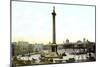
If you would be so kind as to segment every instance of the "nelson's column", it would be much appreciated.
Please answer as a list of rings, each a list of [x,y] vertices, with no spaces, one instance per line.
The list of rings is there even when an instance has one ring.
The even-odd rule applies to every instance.
[[[57,48],[56,41],[56,25],[55,20],[56,16],[55,7],[53,7],[52,17],[53,21],[53,35],[52,48],[52,52],[57,52]]]

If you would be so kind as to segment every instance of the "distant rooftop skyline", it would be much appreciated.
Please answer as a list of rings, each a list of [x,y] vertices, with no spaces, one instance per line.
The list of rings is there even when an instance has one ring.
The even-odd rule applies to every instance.
[[[70,42],[76,42],[78,40],[83,40],[84,37],[90,41],[95,41],[95,7],[93,6],[86,6],[70,5],[54,4],[38,3],[21,2],[17,2],[13,1],[12,4],[12,41],[27,41],[33,43],[47,43],[52,42],[52,14],[53,6],[55,6],[55,10],[57,15],[56,16],[56,39],[57,43],[62,43],[67,39],[69,39]]]

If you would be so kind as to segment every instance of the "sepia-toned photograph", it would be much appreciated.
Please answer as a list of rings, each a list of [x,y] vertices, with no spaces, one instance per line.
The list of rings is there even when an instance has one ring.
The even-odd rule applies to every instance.
[[[94,5],[73,4],[61,3],[40,2],[32,1],[16,0],[12,0],[11,3],[11,57],[12,67],[21,66],[41,65],[54,64],[72,63],[91,62],[95,62],[96,60],[96,39],[95,35],[96,31],[95,27],[96,21],[96,6]]]

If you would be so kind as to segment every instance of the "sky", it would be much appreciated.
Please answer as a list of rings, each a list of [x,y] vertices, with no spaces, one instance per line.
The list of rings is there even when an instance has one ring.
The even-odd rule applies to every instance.
[[[47,43],[52,42],[52,14],[51,14],[53,10],[53,6],[55,6],[55,11],[57,15],[56,16],[56,42],[58,43],[62,43],[67,39],[69,39],[70,42],[76,42],[78,40],[83,40],[84,37],[90,41],[95,41],[95,7],[93,6],[88,6],[72,5],[56,4],[39,3],[29,2],[20,2],[12,1],[12,42],[19,41],[27,41],[33,43]]]

